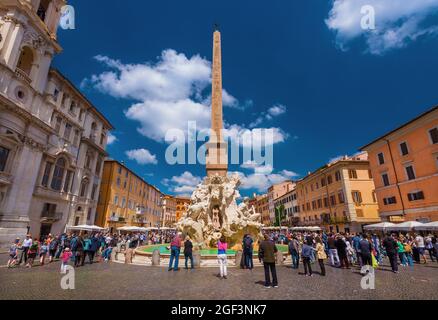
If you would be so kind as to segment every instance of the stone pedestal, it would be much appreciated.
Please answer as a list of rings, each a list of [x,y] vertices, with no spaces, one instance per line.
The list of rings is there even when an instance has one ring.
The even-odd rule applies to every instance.
[[[201,255],[199,251],[194,251],[196,252],[193,252],[194,267],[197,268],[199,268],[201,265]]]
[[[283,253],[281,251],[277,251],[276,256],[276,264],[278,265],[282,265],[284,264]]]
[[[239,267],[240,269],[240,265],[243,253],[242,250],[238,250],[237,252],[236,250],[235,259],[235,263],[236,267]]]
[[[161,261],[160,252],[158,249],[156,249],[153,251],[152,258],[152,265],[155,266],[161,265],[160,264],[160,259]]]

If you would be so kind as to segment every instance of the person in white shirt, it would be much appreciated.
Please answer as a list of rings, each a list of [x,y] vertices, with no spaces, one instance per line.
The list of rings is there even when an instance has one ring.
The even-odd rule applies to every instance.
[[[424,238],[420,235],[416,235],[415,238],[416,247],[417,247],[420,258],[421,256],[425,265],[427,262],[426,258],[424,252],[425,254],[425,247]]]
[[[27,254],[29,249],[33,242],[30,234],[28,234],[27,233],[26,238],[23,242],[22,247],[22,251],[20,257],[20,259],[18,264],[19,266],[22,262],[24,257],[24,262],[26,265],[28,257]]]

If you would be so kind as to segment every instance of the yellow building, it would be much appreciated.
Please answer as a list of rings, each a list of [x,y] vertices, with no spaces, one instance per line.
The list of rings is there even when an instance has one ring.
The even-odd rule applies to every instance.
[[[176,222],[178,222],[183,215],[184,214],[185,214],[187,210],[187,206],[190,205],[191,200],[189,198],[183,197],[175,197],[176,201]]]
[[[362,226],[366,224],[375,223],[380,221],[377,202],[374,189],[374,184],[369,165],[366,152],[353,157],[345,157],[328,164],[308,175],[301,180],[297,182],[296,188],[298,204],[300,208],[299,219],[300,217],[300,225],[313,225],[320,226],[328,231],[339,232],[355,232],[362,231]]]
[[[438,221],[438,105],[394,130],[378,138],[360,149],[367,151],[369,155],[371,168],[375,183],[377,196],[382,220],[393,221],[405,220],[409,221],[416,220],[425,222],[432,221]]]
[[[168,195],[164,195],[162,201],[162,211],[161,226],[166,227],[174,227],[176,222],[176,210],[177,204],[176,199],[172,196]]]
[[[162,220],[162,202],[163,194],[155,187],[149,184],[133,172],[122,163],[114,160],[105,160],[101,186],[100,190],[95,223],[100,226],[105,227],[109,227],[113,232],[116,228],[124,226],[160,227]]]

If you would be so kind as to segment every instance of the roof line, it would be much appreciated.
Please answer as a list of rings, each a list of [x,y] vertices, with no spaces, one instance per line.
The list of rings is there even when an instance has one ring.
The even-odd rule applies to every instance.
[[[358,149],[361,151],[365,151],[364,149],[373,144],[384,138],[401,129],[405,127],[423,117],[430,113],[434,112],[434,111],[438,110],[438,105],[422,113],[413,119],[392,130],[385,134],[375,139],[371,142]]]

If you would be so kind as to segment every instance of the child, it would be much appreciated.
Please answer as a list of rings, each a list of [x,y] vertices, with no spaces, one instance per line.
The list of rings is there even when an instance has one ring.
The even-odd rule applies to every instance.
[[[40,265],[43,266],[45,262],[45,258],[49,249],[49,246],[47,240],[45,240],[41,246],[40,249],[40,255],[39,253],[40,259]]]
[[[66,267],[68,264],[68,262],[72,255],[72,253],[70,250],[70,248],[66,247],[68,248],[65,248],[60,258],[61,258],[61,273],[66,273]]]
[[[7,267],[9,268],[13,267],[16,263],[17,261],[18,249],[20,246],[19,242],[19,238],[17,238],[14,242],[9,249],[9,255],[10,257],[7,263]]]

